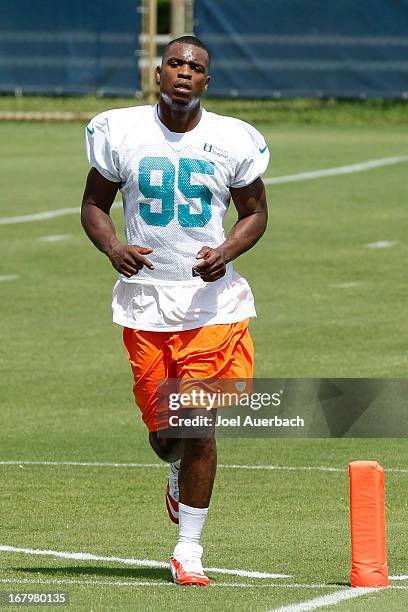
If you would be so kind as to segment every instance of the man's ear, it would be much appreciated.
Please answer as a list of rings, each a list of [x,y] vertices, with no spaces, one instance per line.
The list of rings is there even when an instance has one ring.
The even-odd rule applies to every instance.
[[[211,79],[210,75],[209,74],[206,78],[206,81],[204,90],[206,91],[208,90],[208,86]]]
[[[160,83],[161,73],[161,67],[159,66],[157,66],[156,71],[156,83],[158,84]]]

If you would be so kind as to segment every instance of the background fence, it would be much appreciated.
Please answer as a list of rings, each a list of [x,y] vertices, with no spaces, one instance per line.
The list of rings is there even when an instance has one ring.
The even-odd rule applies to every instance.
[[[123,95],[134,95],[140,93],[143,71],[143,91],[154,98],[154,82],[147,76],[156,62],[157,43],[171,36],[159,29],[160,36],[152,36],[152,29],[157,32],[157,20],[141,19],[141,12],[155,14],[167,7],[178,19],[168,19],[168,27],[177,36],[182,23],[189,30],[187,15],[193,11],[194,32],[208,44],[213,51],[212,79],[210,91],[212,96],[270,98],[304,96],[362,98],[408,98],[408,0],[343,0],[337,3],[321,0],[195,0],[193,9],[192,0],[149,0],[102,0],[86,3],[81,0],[14,0],[3,5],[0,27],[0,92],[47,93],[89,93]],[[153,39],[150,59],[146,50]]]
[[[140,23],[139,0],[99,0],[92,2],[81,0],[13,0],[3,4],[0,25],[0,92],[49,93],[87,93],[132,95],[140,89],[138,58]]]
[[[361,98],[369,97],[392,98],[406,97],[408,93],[408,0],[342,0],[338,2],[323,0],[261,0],[242,2],[234,0],[195,0],[195,27],[197,35],[205,40],[213,52],[211,94],[219,96],[259,97],[274,97],[317,96]]]

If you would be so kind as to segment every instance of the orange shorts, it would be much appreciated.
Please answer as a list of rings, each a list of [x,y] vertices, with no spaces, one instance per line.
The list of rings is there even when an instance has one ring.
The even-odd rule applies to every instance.
[[[157,431],[165,427],[159,422],[157,412],[157,381],[172,378],[195,378],[199,379],[216,378],[241,378],[249,379],[253,377],[254,349],[248,327],[249,319],[235,323],[211,325],[179,332],[154,332],[124,328],[123,337],[134,378],[133,389],[136,403],[142,412],[142,417],[150,432]]]

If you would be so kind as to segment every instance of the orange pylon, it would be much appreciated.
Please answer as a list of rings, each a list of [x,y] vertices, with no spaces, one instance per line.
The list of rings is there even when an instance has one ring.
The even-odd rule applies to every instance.
[[[350,481],[350,510],[351,532],[352,562],[350,578],[351,586],[356,587],[388,587],[388,572],[386,546],[386,529],[384,495],[384,468],[375,461],[354,461],[348,465]]]

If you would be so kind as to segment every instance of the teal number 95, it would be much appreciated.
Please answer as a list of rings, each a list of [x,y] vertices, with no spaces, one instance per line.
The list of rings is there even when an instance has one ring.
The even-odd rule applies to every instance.
[[[172,162],[166,157],[157,157],[147,156],[141,159],[139,169],[139,188],[144,197],[158,199],[162,202],[161,212],[152,212],[150,203],[140,202],[140,214],[146,223],[157,226],[166,226],[175,216],[175,183],[176,169]],[[179,162],[178,179],[178,190],[187,198],[199,198],[201,202],[201,213],[191,213],[189,204],[179,204],[177,212],[178,221],[182,227],[203,227],[211,218],[211,207],[212,193],[206,185],[191,185],[191,173],[214,175],[214,163],[203,160],[186,158],[181,158]],[[161,185],[151,185],[151,175],[154,170],[161,171],[162,175]]]

